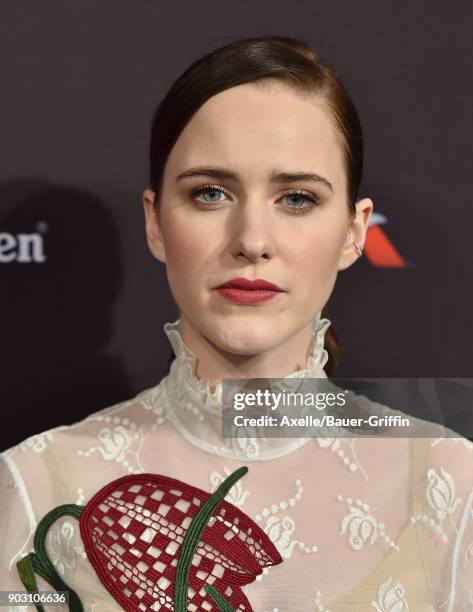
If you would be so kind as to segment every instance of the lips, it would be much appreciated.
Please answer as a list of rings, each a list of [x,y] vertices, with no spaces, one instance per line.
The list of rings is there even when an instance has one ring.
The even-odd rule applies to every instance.
[[[263,279],[250,280],[243,278],[235,278],[220,285],[216,288],[221,289],[232,288],[250,291],[263,290],[277,292],[282,292],[283,290],[276,285],[270,282]]]
[[[259,304],[274,299],[284,293],[285,291],[273,283],[262,279],[251,280],[243,278],[236,278],[222,284],[216,288],[221,297],[234,303],[241,304]]]

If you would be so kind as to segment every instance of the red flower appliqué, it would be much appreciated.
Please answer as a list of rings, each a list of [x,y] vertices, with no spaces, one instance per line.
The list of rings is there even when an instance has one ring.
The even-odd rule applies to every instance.
[[[252,608],[241,587],[254,581],[265,567],[282,563],[282,558],[264,531],[238,508],[223,499],[233,484],[247,472],[249,468],[243,467],[234,472],[211,494],[176,479],[154,474],[125,476],[110,483],[97,492],[84,508],[72,505],[60,506],[43,518],[43,540],[51,523],[63,514],[72,514],[80,519],[80,530],[87,556],[101,581],[119,604],[128,612],[155,610],[165,612],[235,611],[250,612]],[[38,540],[35,534],[36,552],[21,560],[18,569],[26,587],[32,591],[31,579],[27,584],[28,564],[58,590],[70,590],[70,610],[79,611],[83,608],[78,596],[64,584],[45,554],[44,542]]]

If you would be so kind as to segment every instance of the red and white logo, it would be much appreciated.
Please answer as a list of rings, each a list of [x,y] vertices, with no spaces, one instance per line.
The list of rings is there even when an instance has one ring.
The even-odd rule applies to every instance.
[[[381,226],[387,224],[388,220],[383,214],[374,212],[371,217],[364,247],[364,253],[371,264],[377,267],[403,268],[407,267],[407,263],[390,239]]]

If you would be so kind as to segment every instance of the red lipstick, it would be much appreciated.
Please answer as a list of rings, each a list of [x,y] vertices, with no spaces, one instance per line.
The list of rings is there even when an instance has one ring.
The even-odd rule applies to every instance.
[[[273,283],[262,279],[251,280],[243,278],[235,278],[220,285],[216,289],[222,297],[238,304],[256,304],[265,302],[274,298],[279,294],[285,291]]]

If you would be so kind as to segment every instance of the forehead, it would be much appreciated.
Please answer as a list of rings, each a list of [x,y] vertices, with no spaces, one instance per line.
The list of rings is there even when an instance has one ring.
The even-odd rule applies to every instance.
[[[238,171],[248,178],[261,176],[274,168],[316,171],[330,176],[335,182],[344,180],[340,137],[331,120],[323,100],[318,99],[312,94],[302,94],[283,84],[278,83],[264,84],[251,83],[233,87],[212,97],[201,106],[183,130],[170,153],[166,166],[168,171],[174,174],[189,166],[205,163],[225,166]]]

